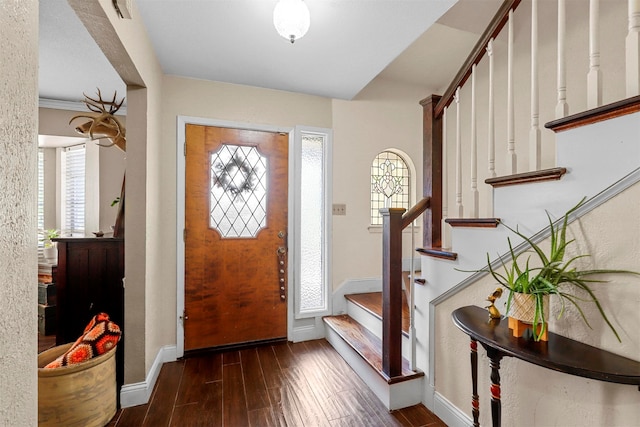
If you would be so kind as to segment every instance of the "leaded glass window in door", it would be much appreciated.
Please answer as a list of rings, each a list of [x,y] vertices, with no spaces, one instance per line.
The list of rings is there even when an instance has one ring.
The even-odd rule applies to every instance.
[[[267,159],[258,152],[257,147],[222,144],[219,150],[210,154],[210,206],[209,227],[217,230],[223,238],[254,238],[260,230],[266,227],[267,197]]]

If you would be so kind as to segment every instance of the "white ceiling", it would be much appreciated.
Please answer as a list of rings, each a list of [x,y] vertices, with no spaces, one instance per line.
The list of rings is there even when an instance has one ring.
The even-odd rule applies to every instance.
[[[310,10],[311,26],[307,35],[292,44],[277,34],[272,23],[272,12],[277,0],[134,0],[165,74],[290,91],[342,99],[352,99],[377,76],[442,91],[450,81],[500,4],[501,0],[462,0],[442,16],[457,0],[305,0]],[[40,98],[67,101],[82,101],[82,92],[92,95],[99,86],[103,94],[126,93],[126,87],[65,0],[40,0]]]

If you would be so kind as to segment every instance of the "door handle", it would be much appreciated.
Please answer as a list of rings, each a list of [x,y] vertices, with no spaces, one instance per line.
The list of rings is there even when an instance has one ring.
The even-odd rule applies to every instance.
[[[282,301],[286,301],[286,268],[285,255],[287,251],[285,246],[279,246],[276,251],[277,257],[278,283],[280,298]],[[280,231],[279,235],[280,237],[280,233],[284,233]]]

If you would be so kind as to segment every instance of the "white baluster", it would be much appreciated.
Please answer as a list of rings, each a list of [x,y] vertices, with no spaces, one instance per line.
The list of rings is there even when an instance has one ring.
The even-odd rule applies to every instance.
[[[538,67],[538,0],[532,0],[531,23],[531,126],[529,138],[529,168],[533,171],[540,169],[540,160],[541,150],[539,122],[539,90]]]
[[[558,100],[556,108],[556,118],[562,118],[568,115],[568,105],[566,101],[566,4],[565,0],[558,0],[558,29],[557,52],[557,94]]]
[[[488,173],[489,177],[496,177],[495,166],[495,140],[494,91],[494,68],[493,45],[494,40],[492,37],[487,44],[487,52],[489,64],[489,90],[488,99],[489,103],[488,110]],[[487,195],[488,217],[493,217],[493,194],[492,187],[486,184]]]
[[[507,170],[512,174],[517,173],[517,157],[515,149],[515,121],[514,98],[513,64],[513,48],[514,42],[513,13],[513,9],[509,10],[508,27],[508,47],[507,70],[507,144],[508,148],[507,163]]]
[[[587,106],[589,109],[599,107],[602,101],[602,80],[600,66],[599,35],[599,0],[590,0],[589,25],[589,55],[590,67],[587,78]]]
[[[417,348],[416,347],[417,342],[416,338],[415,317],[415,310],[416,306],[415,301],[415,281],[416,277],[415,270],[415,256],[416,252],[414,226],[414,220],[411,223],[411,244],[412,252],[409,282],[409,309],[410,307],[409,316],[410,325],[409,329],[411,346],[410,369],[414,371],[416,370],[416,364],[417,360],[416,353]]]
[[[628,0],[628,33],[626,39],[626,96],[631,97],[640,94],[640,0]]]
[[[448,148],[447,139],[447,123],[448,107],[445,107],[443,111],[442,127],[443,131],[442,138],[442,210],[442,248],[450,248],[450,228],[445,221],[448,217],[448,161],[447,146]]]
[[[459,86],[456,90],[454,98],[456,105],[456,204],[458,211],[457,213],[459,218],[463,218],[462,189],[462,159],[461,136],[460,103],[460,90]]]
[[[476,101],[476,64],[473,63],[471,73],[471,169],[470,167],[471,175],[471,185],[472,207],[470,215],[471,218],[478,218],[479,202],[477,184],[477,124]]]

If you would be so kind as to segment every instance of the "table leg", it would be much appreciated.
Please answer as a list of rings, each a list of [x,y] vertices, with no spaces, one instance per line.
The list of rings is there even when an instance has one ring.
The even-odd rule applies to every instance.
[[[501,399],[500,376],[499,374],[500,364],[503,354],[491,348],[487,348],[487,354],[490,359],[491,374],[490,375],[491,385],[490,389],[491,393],[491,401],[492,423],[493,427],[501,427]]]
[[[472,383],[472,411],[474,422],[474,427],[479,427],[479,397],[477,389],[477,374],[478,370],[477,365],[478,365],[477,360],[478,357],[477,352],[477,341],[471,338],[470,347],[471,351],[470,358],[471,363]]]

